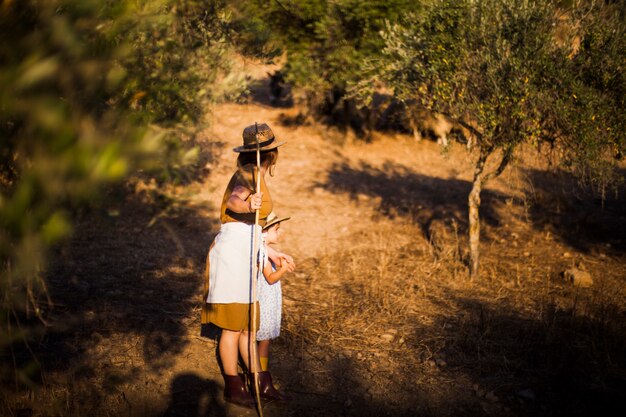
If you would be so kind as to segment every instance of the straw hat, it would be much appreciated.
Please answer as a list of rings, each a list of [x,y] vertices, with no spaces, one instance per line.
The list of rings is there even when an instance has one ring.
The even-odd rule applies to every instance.
[[[260,151],[265,151],[277,148],[279,146],[280,146],[286,142],[277,142],[273,132],[269,126],[265,123],[259,124],[254,124],[246,127],[243,132],[243,146],[237,147],[232,150],[235,152],[255,152],[257,149],[257,136],[258,134],[259,148]]]
[[[263,227],[263,231],[267,230],[268,229],[272,226],[276,224],[287,220],[291,217],[287,217],[279,218],[273,211],[268,215],[265,226]]]

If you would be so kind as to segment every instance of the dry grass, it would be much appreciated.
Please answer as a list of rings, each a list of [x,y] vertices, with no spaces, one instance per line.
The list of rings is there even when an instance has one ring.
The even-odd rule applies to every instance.
[[[435,249],[423,239],[399,244],[396,236],[414,236],[416,231],[395,226],[387,230],[372,230],[352,237],[351,242],[363,242],[341,251],[307,260],[300,276],[287,280],[285,346],[299,360],[306,379],[301,382],[341,404],[349,404],[354,415],[408,415],[414,412],[436,415],[483,414],[524,415],[543,410],[548,415],[583,415],[596,409],[610,410],[595,399],[598,394],[617,400],[624,369],[624,289],[615,264],[612,276],[605,276],[594,290],[576,289],[561,281],[549,270],[559,268],[548,255],[542,260],[543,268],[538,268],[538,258],[526,268],[515,262],[505,262],[491,250],[484,260],[484,278],[470,283],[458,258],[459,244],[452,229],[450,234],[453,238]],[[337,387],[346,384],[353,389],[333,397]],[[328,371],[309,374],[309,368]],[[536,398],[523,398],[524,393]]]

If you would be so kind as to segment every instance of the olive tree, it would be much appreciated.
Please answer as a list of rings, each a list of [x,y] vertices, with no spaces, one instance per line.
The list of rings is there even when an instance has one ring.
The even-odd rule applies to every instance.
[[[520,144],[548,144],[559,149],[564,164],[604,185],[613,172],[614,156],[624,149],[625,97],[624,2],[610,4],[578,3],[567,9],[560,9],[554,1],[544,0],[505,1],[501,0],[435,0],[425,3],[400,22],[389,23],[383,34],[385,44],[383,59],[373,62],[377,76],[383,79],[400,99],[446,115],[459,123],[469,132],[466,144],[473,157],[474,172],[472,186],[468,197],[470,274],[478,276],[479,256],[481,191],[487,181],[501,174],[513,157]]]

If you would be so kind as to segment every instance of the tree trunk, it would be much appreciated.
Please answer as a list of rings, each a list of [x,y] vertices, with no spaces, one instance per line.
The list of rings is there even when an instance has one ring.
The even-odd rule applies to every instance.
[[[480,218],[479,213],[481,201],[480,193],[484,184],[490,179],[499,176],[507,166],[511,158],[514,147],[512,146],[505,147],[502,151],[502,158],[497,169],[487,174],[483,173],[487,160],[494,150],[493,146],[486,148],[481,148],[479,157],[475,165],[475,169],[473,183],[468,199],[469,215],[468,214],[469,226],[469,242],[470,264],[470,275],[471,279],[478,277],[480,251],[479,247],[480,239]]]
[[[481,200],[480,195],[485,178],[483,176],[484,167],[491,150],[481,151],[480,155],[475,167],[474,178],[472,188],[468,198],[469,216],[468,214],[469,229],[470,279],[478,277],[480,250],[479,246],[480,240],[480,219],[479,212]]]
[[[470,277],[473,278],[478,277],[478,273],[480,250],[479,246],[480,240],[480,219],[479,215],[480,201],[480,194],[482,187],[482,179],[475,177],[472,188],[468,198],[469,212],[469,243],[470,265]]]

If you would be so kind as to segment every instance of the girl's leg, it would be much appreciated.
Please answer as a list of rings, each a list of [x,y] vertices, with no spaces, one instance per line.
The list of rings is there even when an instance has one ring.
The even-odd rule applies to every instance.
[[[269,356],[269,352],[270,340],[263,340],[258,342],[258,350],[259,358],[261,369],[262,371],[266,371],[268,368]]]
[[[238,371],[237,364],[239,351],[238,346],[242,333],[238,331],[234,331],[223,329],[221,335],[219,345],[219,352],[222,363],[224,374],[231,376],[235,376],[238,375]]]
[[[272,400],[286,401],[289,397],[283,393],[277,390],[273,383],[271,375],[267,368],[269,355],[270,340],[263,340],[258,343],[258,348],[260,364],[262,370],[259,374],[259,388],[261,397]]]
[[[258,357],[255,359],[257,360],[250,364],[250,360],[252,357],[252,345],[248,342],[256,343],[256,332],[243,331],[239,339],[239,351],[243,359],[246,366],[251,373],[261,369],[258,361]]]

